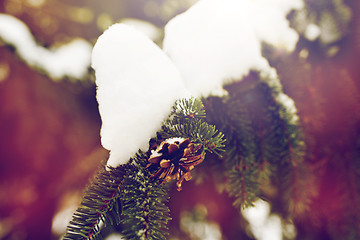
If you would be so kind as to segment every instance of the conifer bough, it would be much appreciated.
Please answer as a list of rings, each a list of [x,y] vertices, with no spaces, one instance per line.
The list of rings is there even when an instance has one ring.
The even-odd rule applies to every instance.
[[[170,115],[155,138],[151,139],[152,147],[146,152],[139,150],[137,154],[126,163],[114,168],[110,167],[106,170],[102,170],[96,175],[95,179],[85,193],[81,205],[75,213],[68,227],[64,239],[102,239],[104,232],[108,231],[112,232],[119,231],[128,239],[166,239],[166,225],[169,219],[169,211],[167,205],[167,184],[162,184],[175,179],[178,190],[181,190],[183,180],[191,180],[190,171],[204,160],[206,152],[220,153],[223,149],[225,140],[223,134],[201,119],[204,115],[201,100],[193,99],[183,99],[176,102]]]
[[[275,70],[261,54],[261,43],[265,41],[275,46],[284,44],[289,51],[295,46],[298,36],[287,24],[286,15],[291,9],[301,7],[301,0],[295,0],[285,6],[270,7],[262,1],[244,1],[230,0],[224,5],[221,0],[200,0],[193,8],[169,22],[165,29],[164,52],[148,38],[134,29],[123,24],[114,24],[100,36],[93,49],[92,66],[95,70],[99,108],[102,121],[101,144],[110,151],[106,167],[99,172],[85,193],[83,200],[68,227],[65,239],[102,239],[110,232],[121,232],[126,239],[166,239],[169,216],[167,189],[170,180],[176,180],[177,189],[181,191],[183,180],[191,179],[190,170],[205,160],[205,153],[209,152],[219,156],[226,149],[223,158],[217,157],[218,174],[226,178],[224,184],[230,196],[234,197],[234,205],[241,207],[250,205],[259,196],[261,183],[270,184],[270,178],[276,175],[296,178],[303,151],[303,143],[299,132],[298,119],[294,102],[284,94]],[[265,101],[260,114],[254,114],[247,99],[241,99],[241,92],[225,90],[223,85],[237,82],[252,70],[259,72],[259,80],[249,92],[257,91],[270,101]],[[268,14],[251,14],[257,12],[282,14],[273,20],[279,31],[273,32],[270,38],[261,32]],[[279,186],[291,190],[284,192],[284,196],[296,196],[289,186]],[[261,21],[247,21],[254,16],[261,16]],[[207,118],[200,96],[206,103]],[[196,35],[191,32],[194,28],[198,30]],[[216,93],[221,97],[209,96]],[[300,184],[295,190],[302,189]],[[191,58],[192,64],[187,63]]]

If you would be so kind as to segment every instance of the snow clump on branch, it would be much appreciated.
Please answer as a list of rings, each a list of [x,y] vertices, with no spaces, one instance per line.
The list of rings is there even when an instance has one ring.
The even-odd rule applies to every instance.
[[[103,146],[110,151],[108,165],[114,167],[124,164],[140,149],[147,150],[149,139],[155,135],[170,112],[175,100],[188,96],[187,88],[193,96],[225,95],[223,85],[232,81],[238,81],[252,70],[259,71],[261,76],[268,77],[268,84],[281,87],[276,71],[262,55],[260,46],[264,42],[291,51],[295,48],[298,38],[297,32],[290,28],[286,16],[291,9],[297,9],[303,6],[302,0],[201,0],[184,13],[174,18],[165,27],[164,52],[154,43],[144,35],[132,28],[124,24],[116,24],[112,26],[101,35],[94,47],[92,57],[92,67],[95,69],[99,109],[102,120],[101,135],[101,141]],[[288,112],[296,114],[296,109],[292,100],[285,103],[279,103],[285,106]]]
[[[97,40],[92,53],[92,66],[95,70],[97,90],[97,98],[99,105],[99,111],[102,119],[101,136],[101,143],[106,149],[111,150],[107,165],[114,167],[127,163],[130,158],[135,155],[138,149],[147,150],[149,141],[161,127],[162,123],[171,112],[171,108],[176,100],[188,95],[178,71],[166,54],[154,43],[142,33],[125,24],[115,24],[105,31]]]
[[[259,71],[262,75],[276,75],[276,71],[270,66],[266,58],[261,55],[261,44],[265,42],[276,47],[283,48],[288,51],[293,51],[299,38],[297,32],[290,28],[286,17],[290,10],[302,8],[303,4],[302,0],[201,0],[185,12],[172,19],[165,27],[165,36],[163,46],[164,51],[168,54],[178,68],[184,79],[186,86],[195,96],[224,95],[223,85],[234,81],[238,81],[252,70]]]

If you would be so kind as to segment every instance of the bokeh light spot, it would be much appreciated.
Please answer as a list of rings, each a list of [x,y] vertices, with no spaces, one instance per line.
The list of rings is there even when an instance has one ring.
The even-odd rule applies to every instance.
[[[297,237],[297,232],[295,227],[292,221],[287,222],[289,223],[284,223],[283,226],[283,234],[286,238],[287,239],[295,239],[296,235]]]
[[[31,6],[37,8],[39,8],[43,6],[46,1],[47,0],[26,0],[26,3]]]
[[[197,204],[192,211],[186,211],[182,212],[181,216],[180,225],[181,230],[189,235],[191,240],[192,239],[215,240],[222,239],[222,233],[218,224],[214,222],[207,220],[208,211],[206,207],[201,204]]]
[[[15,0],[8,0],[5,4],[5,11],[10,14],[17,15],[21,14],[23,11],[23,9],[21,1]]]
[[[309,54],[309,50],[305,48],[303,49],[299,52],[299,57],[304,59],[308,58]]]
[[[104,30],[108,28],[109,26],[113,24],[113,20],[112,20],[111,16],[105,13],[103,13],[99,15],[97,19],[97,26],[100,30]]]
[[[93,20],[94,16],[93,12],[90,9],[86,8],[82,8],[72,7],[71,9],[70,7],[68,14],[69,14],[69,18],[74,21],[77,22],[85,24],[90,22]]]
[[[307,39],[311,41],[313,41],[317,39],[320,35],[321,33],[321,29],[315,24],[309,24],[306,28],[305,32],[304,34]]]
[[[0,62],[0,82],[5,80],[10,74],[10,69],[9,65],[5,62]]]

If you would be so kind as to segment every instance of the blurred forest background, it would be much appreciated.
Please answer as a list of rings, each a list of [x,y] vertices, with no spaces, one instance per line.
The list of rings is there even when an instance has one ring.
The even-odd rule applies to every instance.
[[[107,158],[107,152],[101,147],[99,133],[101,122],[97,107],[93,72],[88,65],[84,76],[80,77],[69,76],[54,78],[40,66],[29,64],[18,52],[15,45],[7,41],[0,26],[0,239],[59,239],[64,232],[67,222],[81,200],[81,195],[89,179]],[[296,229],[296,234],[283,235],[285,239],[356,239],[360,234],[360,37],[360,2],[356,0],[306,0],[304,9],[290,14],[288,18],[300,37],[296,50],[290,54],[264,45],[263,53],[278,72],[286,94],[293,98],[298,109],[305,136],[307,147],[306,164],[317,193],[309,204],[309,211],[291,220]],[[75,38],[81,38],[93,45],[100,34],[111,24],[131,18],[146,21],[154,26],[142,22],[142,26],[152,31],[154,40],[160,42],[164,25],[174,16],[190,7],[196,0],[107,0],[103,1],[89,0],[2,0],[0,4],[0,13],[14,16],[26,24],[40,46],[53,47],[68,43]],[[181,193],[171,192],[170,208],[173,219],[170,223],[171,236],[181,239],[207,239],[195,235],[188,222],[206,221],[216,233],[212,232],[214,239],[253,239],[248,233],[246,222],[232,207],[232,201],[224,194],[217,194],[214,185],[209,183],[198,188],[192,180]],[[276,212],[276,200],[271,211]]]

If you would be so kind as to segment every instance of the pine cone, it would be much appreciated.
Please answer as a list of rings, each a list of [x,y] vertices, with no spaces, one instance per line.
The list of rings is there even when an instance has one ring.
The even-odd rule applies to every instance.
[[[153,167],[160,168],[149,177],[154,178],[158,178],[162,180],[161,183],[168,182],[175,178],[176,180],[177,189],[179,192],[182,188],[182,184],[183,180],[189,181],[191,178],[190,172],[195,166],[199,164],[204,160],[204,156],[202,153],[198,153],[202,145],[200,144],[195,147],[195,144],[188,139],[180,138],[171,138],[165,140],[158,146],[156,150],[152,150],[152,153],[148,160],[150,162],[147,167]]]

